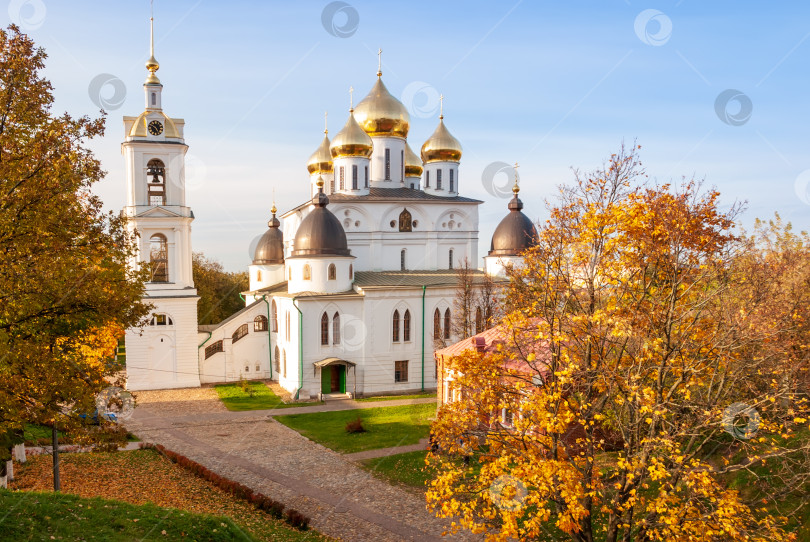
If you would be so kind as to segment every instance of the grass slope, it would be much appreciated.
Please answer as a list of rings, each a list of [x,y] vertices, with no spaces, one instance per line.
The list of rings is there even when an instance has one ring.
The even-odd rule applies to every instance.
[[[151,504],[134,505],[118,501],[96,498],[84,498],[67,494],[36,492],[15,492],[0,490],[0,512],[4,540],[175,540],[180,539],[220,541],[251,541],[256,540],[227,517],[192,513],[159,507]]]
[[[327,412],[275,416],[276,420],[293,429],[310,439],[338,452],[350,453],[374,449],[415,444],[428,436],[431,421],[435,414],[436,408],[434,403]],[[345,431],[346,423],[360,416],[367,432],[350,434]]]
[[[220,399],[228,410],[233,411],[262,410],[297,407],[320,403],[316,402],[310,403],[284,403],[268,386],[261,382],[249,381],[250,392],[244,392],[239,384],[216,385],[215,389]]]
[[[436,398],[436,393],[434,392],[432,393],[424,393],[408,395],[398,395],[378,396],[362,398],[356,399],[356,402],[372,402],[387,401],[407,399]]]
[[[426,483],[433,478],[435,471],[425,466],[425,459],[428,451],[420,451],[410,452],[366,460],[362,462],[362,466],[374,475],[391,483],[426,490]]]

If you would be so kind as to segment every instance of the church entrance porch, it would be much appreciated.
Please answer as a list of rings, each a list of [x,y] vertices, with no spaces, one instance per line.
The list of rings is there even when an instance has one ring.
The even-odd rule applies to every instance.
[[[319,400],[332,397],[349,398],[353,397],[356,393],[356,367],[355,363],[337,358],[328,358],[313,363],[315,377],[320,370],[320,381]],[[350,368],[354,369],[354,378],[353,380],[354,388],[352,393],[347,393],[347,375]]]

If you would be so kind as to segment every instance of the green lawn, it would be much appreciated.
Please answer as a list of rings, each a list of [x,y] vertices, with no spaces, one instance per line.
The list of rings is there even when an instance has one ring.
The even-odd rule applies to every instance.
[[[243,391],[241,387],[238,383],[223,385],[216,385],[215,389],[219,397],[228,410],[233,411],[262,410],[306,406],[316,404],[322,404],[317,402],[301,403],[284,403],[265,383],[254,381],[250,381],[249,385],[252,395],[248,392]]]
[[[434,470],[426,468],[425,459],[428,452],[424,450],[399,454],[366,460],[362,462],[362,466],[373,474],[390,482],[424,490],[428,481],[433,478]]]
[[[220,541],[251,541],[256,540],[226,517],[192,513],[150,505],[134,505],[112,500],[96,498],[82,498],[75,495],[39,492],[16,492],[0,489],[0,508],[3,512],[2,530],[4,539],[13,540],[177,540],[182,539]]]
[[[434,403],[328,412],[275,416],[275,419],[300,433],[310,439],[338,452],[350,453],[374,449],[415,444],[421,439],[428,437],[431,420],[435,415],[436,407]],[[345,431],[346,423],[360,416],[367,432],[350,434]]]
[[[356,399],[357,402],[372,402],[407,399],[436,398],[436,393],[434,392],[432,393],[424,393],[408,395],[384,396],[379,396],[363,398]]]

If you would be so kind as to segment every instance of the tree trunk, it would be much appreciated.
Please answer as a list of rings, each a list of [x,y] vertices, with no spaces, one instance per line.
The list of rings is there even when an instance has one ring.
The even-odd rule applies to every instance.
[[[56,422],[53,423],[52,430],[52,445],[53,449],[52,453],[53,461],[53,483],[54,491],[60,491],[61,485],[60,481],[59,464],[58,436]]]
[[[0,488],[7,488],[7,484],[8,480],[7,476],[6,467],[7,463],[5,462],[0,462]]]

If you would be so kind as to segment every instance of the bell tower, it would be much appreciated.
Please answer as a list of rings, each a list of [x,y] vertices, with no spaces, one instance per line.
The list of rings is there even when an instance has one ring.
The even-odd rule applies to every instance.
[[[154,307],[152,320],[145,328],[128,330],[126,335],[127,387],[135,390],[200,386],[197,345],[197,295],[192,276],[191,226],[194,216],[185,199],[185,155],[188,149],[183,137],[184,121],[165,114],[162,108],[162,85],[156,74],[160,66],[154,55],[154,22],[150,17],[150,56],[146,63],[148,75],[144,84],[145,109],[138,117],[124,117],[125,138],[121,147],[125,162],[127,203],[122,213],[127,219],[129,229],[138,233],[138,255],[134,265],[148,267],[151,277],[146,285],[145,300]]]

